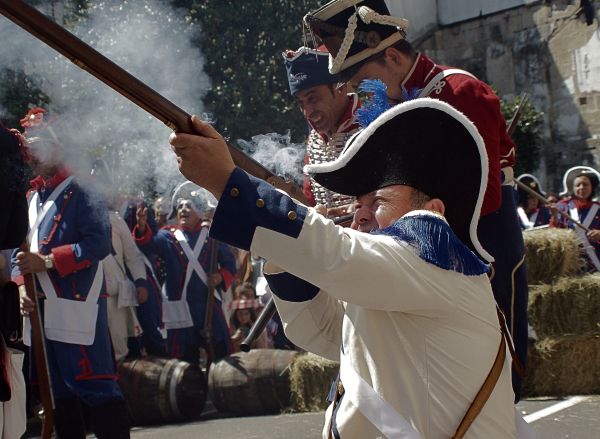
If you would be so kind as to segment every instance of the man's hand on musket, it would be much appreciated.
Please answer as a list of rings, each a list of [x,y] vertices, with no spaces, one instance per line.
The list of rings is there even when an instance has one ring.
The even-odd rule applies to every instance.
[[[192,116],[192,121],[197,134],[172,133],[170,137],[170,142],[177,157],[180,171],[187,179],[211,192],[219,200],[228,180],[235,167],[225,140],[210,124],[202,121],[196,116]]]
[[[17,265],[19,269],[22,274],[28,274],[47,271],[47,269],[44,256],[37,253],[31,252],[20,252],[16,254]],[[51,255],[50,258],[54,258]]]

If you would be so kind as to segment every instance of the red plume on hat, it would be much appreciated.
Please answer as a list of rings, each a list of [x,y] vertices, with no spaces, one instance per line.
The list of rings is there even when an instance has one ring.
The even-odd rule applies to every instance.
[[[26,130],[30,128],[41,126],[44,124],[44,115],[46,112],[46,110],[40,107],[35,107],[30,109],[26,115],[20,121],[21,126]]]
[[[48,112],[43,108],[39,107],[35,107],[30,109],[26,115],[20,121],[21,126],[24,128],[24,134],[28,143],[44,140],[50,140],[56,143],[60,144],[60,141],[49,123],[50,121],[46,114]]]

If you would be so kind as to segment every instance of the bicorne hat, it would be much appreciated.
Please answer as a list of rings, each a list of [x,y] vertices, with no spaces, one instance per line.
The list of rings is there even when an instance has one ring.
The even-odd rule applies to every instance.
[[[525,173],[519,176],[517,180],[529,187],[529,188],[545,198],[547,196],[545,192],[541,189],[541,185],[538,179],[534,175]],[[519,204],[525,203],[530,195],[522,188],[518,187]]]
[[[594,192],[597,188],[600,181],[600,173],[594,169],[588,166],[576,166],[571,168],[566,171],[563,177],[563,191],[559,195],[562,197],[573,193],[573,184],[575,179],[580,176],[585,176],[589,178]]]
[[[290,91],[292,95],[315,86],[333,84],[337,82],[337,76],[329,74],[328,65],[329,54],[323,47],[316,50],[302,47],[295,51],[291,50],[284,51],[282,55],[284,60]]]
[[[488,178],[488,159],[483,140],[474,124],[464,115],[447,103],[435,99],[421,98],[399,104],[384,112],[367,127],[350,138],[338,159],[328,163],[307,165],[304,172],[311,173],[319,184],[331,190],[345,195],[360,196],[391,185],[404,185],[412,187],[433,198],[440,198],[445,204],[445,218],[459,239],[487,261],[493,261],[492,257],[481,245],[477,236],[477,226]]]
[[[409,23],[407,19],[391,16],[384,0],[333,0],[315,11],[308,13],[304,18],[304,23],[320,45],[322,42],[330,53],[329,66],[330,73],[336,74],[380,52],[404,39]]]
[[[185,181],[176,187],[171,198],[171,213],[168,217],[168,219],[172,219],[175,215],[177,209],[181,201],[186,200],[191,201],[193,208],[200,214],[213,212],[217,205],[217,201],[213,195],[205,189],[189,181]]]

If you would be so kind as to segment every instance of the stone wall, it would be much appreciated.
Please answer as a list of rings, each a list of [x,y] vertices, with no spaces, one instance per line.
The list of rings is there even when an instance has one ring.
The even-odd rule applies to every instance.
[[[538,110],[544,112],[544,142],[540,167],[536,172],[541,178],[547,190],[560,190],[562,176],[565,170],[573,165],[584,164],[599,167],[600,151],[600,31],[597,19],[588,26],[579,6],[580,1],[546,0],[435,30],[419,44],[419,49],[440,63],[460,67],[470,71],[496,88],[501,96],[509,97],[526,92]],[[596,9],[600,11],[600,0],[595,0]]]

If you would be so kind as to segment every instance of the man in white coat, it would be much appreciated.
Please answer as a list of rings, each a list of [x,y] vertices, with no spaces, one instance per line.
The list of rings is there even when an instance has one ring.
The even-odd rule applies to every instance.
[[[369,234],[341,227],[234,166],[222,138],[211,126],[194,118],[193,123],[199,135],[172,134],[171,142],[185,177],[210,190],[219,201],[210,234],[237,247],[248,249],[271,262],[269,280],[286,327],[286,334],[298,345],[325,357],[339,360],[341,384],[327,413],[323,437],[346,438],[516,438],[523,420],[515,414],[510,377],[510,362],[505,353],[505,346],[484,259],[491,259],[478,242],[476,230],[487,179],[487,157],[481,136],[470,120],[449,105],[438,100],[420,99],[394,106],[349,140],[339,158],[333,162],[308,167],[318,182],[330,190],[357,197],[357,212],[369,212],[380,228]],[[470,410],[472,403],[480,412]]]

